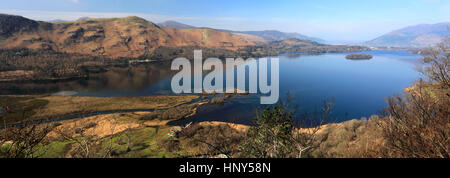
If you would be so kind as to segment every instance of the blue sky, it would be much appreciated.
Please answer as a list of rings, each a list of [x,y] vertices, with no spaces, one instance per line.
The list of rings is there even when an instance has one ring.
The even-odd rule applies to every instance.
[[[450,21],[450,0],[271,0],[159,0],[33,0],[0,0],[0,13],[15,14],[38,20],[50,20],[54,19],[73,20],[83,16],[94,17],[120,17],[132,15],[140,16],[154,22],[159,22],[167,20],[174,20],[191,25],[236,30],[267,30],[271,29],[289,32],[297,32],[335,42],[355,42],[366,41],[393,30],[407,26],[417,24],[446,22]]]

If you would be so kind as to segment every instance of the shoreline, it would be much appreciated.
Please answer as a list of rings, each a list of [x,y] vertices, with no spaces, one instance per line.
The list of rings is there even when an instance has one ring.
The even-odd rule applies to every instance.
[[[6,115],[2,116],[2,126],[5,122],[7,125],[18,124],[25,122],[33,122],[45,120],[60,120],[65,117],[70,119],[81,118],[85,115],[90,116],[117,113],[121,113],[158,110],[164,110],[176,107],[185,104],[198,102],[200,96],[191,95],[181,96],[155,96],[133,97],[89,97],[67,96],[30,95],[0,95],[0,106],[9,106],[13,109]]]

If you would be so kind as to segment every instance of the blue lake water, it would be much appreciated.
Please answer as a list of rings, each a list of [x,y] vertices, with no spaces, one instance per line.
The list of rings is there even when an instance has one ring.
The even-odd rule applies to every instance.
[[[346,53],[315,55],[288,54],[277,56],[280,60],[280,94],[282,99],[288,91],[294,98],[291,103],[292,106],[298,106],[297,113],[313,112],[319,110],[323,100],[334,98],[335,107],[332,112],[333,117],[337,117],[340,121],[364,117],[369,117],[386,107],[385,99],[395,94],[401,94],[405,87],[411,86],[420,76],[416,69],[420,63],[420,56],[402,51],[384,51],[368,51],[363,53],[374,55],[372,60],[345,60]],[[125,68],[115,68],[105,73],[93,74],[87,79],[65,82],[31,83],[0,83],[0,94],[40,94],[44,93],[67,94],[78,96],[99,96],[103,97],[118,96],[174,95],[170,87],[171,78],[177,71],[170,71],[170,64],[153,63]],[[199,121],[221,121],[247,124],[254,118],[257,108],[263,108],[267,106],[260,105],[260,96],[256,94],[232,98],[222,105],[209,105],[200,108],[198,114],[182,122]]]
[[[296,107],[296,113],[300,115],[306,113],[314,113],[319,111],[325,99],[333,100],[335,105],[332,111],[332,117],[338,121],[343,121],[356,118],[368,117],[377,113],[387,106],[385,99],[395,94],[401,94],[405,88],[412,85],[421,75],[416,70],[420,63],[420,56],[401,51],[370,51],[364,53],[373,55],[375,57],[370,60],[349,60],[345,59],[346,54],[328,54],[315,56],[295,55],[285,55],[279,56],[280,62],[280,90],[281,98],[285,98],[288,91],[293,98],[290,105]],[[249,95],[251,96],[238,97],[230,100],[223,105],[209,106],[199,109],[199,114],[183,122],[212,120],[217,121],[223,121],[247,124],[254,118],[256,108],[262,109],[266,107],[259,104],[259,96]]]

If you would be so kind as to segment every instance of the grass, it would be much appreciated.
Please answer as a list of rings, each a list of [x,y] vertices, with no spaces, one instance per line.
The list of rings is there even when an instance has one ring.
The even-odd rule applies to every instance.
[[[11,111],[6,114],[2,116],[0,116],[2,124],[8,124],[18,122],[22,120],[24,120],[24,118],[28,118],[36,114],[37,110],[44,107],[49,104],[49,101],[41,98],[38,96],[21,96],[17,95],[19,96],[0,96],[0,107],[4,107],[9,106],[11,107]]]
[[[376,157],[377,153],[383,146],[383,136],[378,123],[380,119],[378,116],[373,116],[368,120],[352,120],[336,124],[331,124],[318,134],[319,139],[321,142],[319,147],[313,151],[312,156],[314,157],[337,158],[353,158]]]
[[[69,151],[70,147],[70,145],[74,143],[74,141],[65,140],[63,141],[54,141],[49,143],[48,145],[42,146],[38,149],[40,149],[42,153],[42,158],[64,158],[64,155]]]
[[[161,111],[161,110],[150,113],[142,116],[141,119],[142,120],[152,120],[156,119],[163,120],[177,120],[182,119],[188,116],[194,112],[193,110],[199,105],[196,103],[192,104],[188,104],[175,107],[171,108],[170,109]]]
[[[166,126],[157,126],[155,127],[145,127],[132,130],[128,133],[131,141],[130,150],[128,150],[127,138],[126,133],[117,134],[112,137],[113,147],[112,145],[113,150],[112,157],[118,157],[133,158],[137,157],[142,158],[171,158],[179,156],[189,154],[185,151],[181,151],[185,149],[168,150],[167,145],[173,138],[168,135],[170,127]],[[103,139],[99,152],[104,152],[110,145],[111,137]]]
[[[188,136],[184,133],[178,137],[172,137],[168,135],[170,129],[178,126],[171,127],[166,125],[149,127],[145,126],[133,129],[113,135],[101,139],[97,146],[92,147],[99,156],[106,152],[112,142],[112,152],[110,156],[120,158],[166,158],[189,157],[194,157],[200,155],[205,155],[207,150],[203,143],[198,142],[198,140],[212,141],[213,140],[216,142],[223,141],[221,137],[223,133],[227,134],[232,133],[236,134],[241,133],[224,124],[212,125],[193,125],[191,129],[185,130],[188,132],[192,131]],[[55,140],[44,147],[45,153],[43,157],[48,158],[58,158],[63,157],[68,154],[70,146],[73,142],[67,141]],[[234,148],[238,148],[237,144],[241,141],[237,140],[233,141]],[[130,145],[128,145],[128,138],[130,138]]]
[[[168,109],[191,101],[198,98],[200,96],[153,96],[131,97],[84,97],[62,96],[20,96],[4,95],[0,97],[0,106],[6,106],[8,105],[12,107],[12,111],[1,119],[8,124],[16,123],[24,120],[24,118],[28,118],[28,120],[35,120],[53,118],[70,115],[91,113],[95,112],[121,110],[150,109]]]

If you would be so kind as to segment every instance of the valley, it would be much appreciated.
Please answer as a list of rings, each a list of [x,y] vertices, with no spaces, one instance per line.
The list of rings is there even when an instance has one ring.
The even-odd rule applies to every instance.
[[[448,145],[441,146],[448,134],[448,69],[442,66],[448,58],[448,46],[435,47],[438,54],[423,49],[436,44],[449,35],[441,30],[447,24],[421,25],[398,30],[360,45],[327,44],[326,40],[297,33],[291,33],[274,30],[251,31],[247,30],[230,30],[194,26],[172,21],[156,23],[137,16],[114,18],[95,18],[83,17],[76,21],[58,20],[50,22],[34,20],[16,15],[0,14],[0,157],[45,158],[281,158],[300,158],[423,157],[448,157]],[[279,81],[270,83],[279,83],[280,100],[274,105],[262,105],[259,99],[269,93],[264,92],[250,93],[246,91],[225,94],[217,93],[175,94],[171,80],[179,70],[172,70],[171,61],[180,56],[193,61],[195,50],[202,50],[203,58],[218,58],[223,62],[228,58],[255,58],[255,62],[261,62],[258,58],[271,57],[280,59]],[[430,121],[419,134],[419,142],[413,145],[416,150],[429,148],[422,146],[431,143],[438,146],[429,149],[443,152],[426,152],[421,155],[409,155],[412,151],[406,153],[392,148],[398,143],[394,137],[401,137],[406,134],[391,127],[403,126],[417,128],[414,124],[422,122],[397,122],[404,118]],[[424,70],[415,70],[424,63],[422,55],[426,55],[436,62]],[[234,67],[218,69],[213,69],[220,73],[234,73]],[[186,76],[202,78],[209,72],[200,64],[203,73]],[[257,82],[245,75],[245,83]],[[429,81],[418,80],[424,73]],[[256,79],[268,73],[258,72]],[[419,133],[413,130],[405,135]]]

